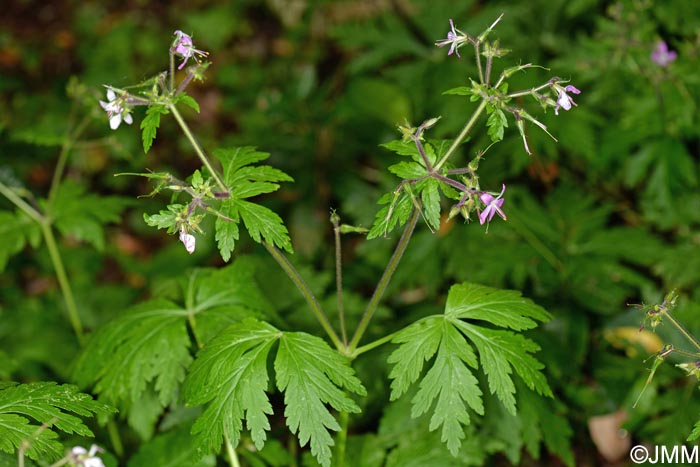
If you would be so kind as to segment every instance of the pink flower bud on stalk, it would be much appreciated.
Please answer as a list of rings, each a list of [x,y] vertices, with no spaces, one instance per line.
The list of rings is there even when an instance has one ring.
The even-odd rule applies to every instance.
[[[98,446],[93,444],[89,451],[80,446],[76,446],[71,449],[70,460],[73,461],[75,466],[82,467],[105,467],[103,461],[98,457],[94,455],[98,452],[104,452],[104,450]]]
[[[197,55],[204,57],[208,56],[208,52],[207,52],[194,48],[192,37],[177,29],[174,33],[176,37],[171,48],[171,52],[185,59],[178,67],[178,71],[182,69],[190,58],[193,58],[197,63]]]
[[[651,60],[661,67],[666,67],[672,62],[676,60],[677,56],[676,52],[668,49],[668,46],[665,41],[661,40],[657,42],[656,47],[651,54]]]

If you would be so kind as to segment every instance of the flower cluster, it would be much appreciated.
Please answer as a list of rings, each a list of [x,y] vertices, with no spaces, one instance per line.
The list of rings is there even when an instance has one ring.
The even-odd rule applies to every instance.
[[[656,47],[651,54],[651,60],[655,63],[661,67],[667,67],[671,62],[675,61],[677,57],[677,53],[673,50],[669,50],[668,46],[665,41],[661,40],[657,42]]]
[[[452,19],[449,20],[451,29],[448,33],[446,39],[436,42],[436,45],[439,47],[450,45],[450,48],[447,55],[452,55],[454,52],[460,58],[459,48],[469,41],[469,37],[457,29],[455,27]]]
[[[503,197],[506,189],[506,185],[502,183],[502,190],[495,199],[491,194],[485,192],[480,195],[480,200],[484,203],[485,207],[483,211],[479,213],[479,220],[481,225],[492,220],[495,214],[498,214],[503,220],[507,220],[507,217],[501,208],[505,200]]]

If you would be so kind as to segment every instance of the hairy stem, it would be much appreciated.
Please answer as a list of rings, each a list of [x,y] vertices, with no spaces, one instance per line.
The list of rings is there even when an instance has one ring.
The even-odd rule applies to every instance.
[[[202,149],[174,104],[169,103],[168,108],[172,113],[186,136],[190,142],[201,161],[208,170],[221,190],[225,193],[229,192],[228,188],[224,183],[212,165]]]
[[[62,144],[57,163],[53,174],[48,196],[48,204],[51,205],[55,199],[56,194],[63,176],[69,153],[80,136],[91,121],[90,117],[86,116],[80,123],[72,134],[67,135]]]
[[[263,242],[263,245],[276,261],[296,286],[304,298],[319,322],[337,349],[342,350],[345,346],[340,339],[328,320],[326,315],[322,307],[307,284],[299,273],[279,249],[273,245]]]
[[[347,345],[347,337],[344,312],[343,299],[342,272],[342,251],[340,227],[339,225],[340,219],[334,211],[331,217],[331,221],[333,225],[334,234],[335,252],[336,283],[337,303],[337,309],[339,318],[341,335],[343,345]]]
[[[349,412],[339,412],[339,419],[341,428],[336,437],[337,446],[334,458],[334,463],[335,467],[345,467],[345,459],[349,421]]]
[[[40,212],[25,201],[18,195],[9,187],[0,181],[0,193],[37,223],[41,225],[44,221],[44,218]]]
[[[684,328],[684,326],[674,318],[671,315],[668,311],[664,310],[663,309],[662,313],[665,319],[671,322],[671,323],[696,349],[700,350],[700,344],[696,338]]]
[[[370,343],[360,347],[356,348],[350,356],[351,358],[355,358],[360,355],[391,341],[397,333],[398,331],[387,335]]]
[[[59,253],[52,227],[48,221],[44,220],[41,224],[42,233],[59,283],[67,310],[70,322],[81,347],[83,346],[85,341],[82,323],[80,319],[76,304],[68,278],[60,253]]]
[[[236,452],[230,440],[229,436],[225,433],[224,435],[226,448],[229,459],[229,463],[231,467],[240,467],[240,463]]]
[[[466,137],[474,125],[481,114],[485,109],[488,101],[484,99],[476,109],[467,123],[460,133],[455,139],[450,147],[439,162],[433,167],[436,171],[440,169],[453,153],[459,145]]]
[[[407,247],[421,212],[420,209],[414,208],[391,258],[374,292],[360,321],[353,337],[348,347],[349,354],[352,355],[366,330],[393,275]]]

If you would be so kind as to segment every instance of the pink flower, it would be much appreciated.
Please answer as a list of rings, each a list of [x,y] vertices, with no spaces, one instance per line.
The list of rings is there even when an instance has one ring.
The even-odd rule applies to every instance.
[[[567,111],[571,109],[572,105],[577,106],[577,105],[573,100],[567,93],[568,92],[578,95],[581,91],[572,85],[567,85],[564,89],[560,86],[555,84],[554,87],[558,93],[557,104],[555,108],[555,115],[558,115],[558,111],[560,107]]]
[[[468,37],[455,28],[454,24],[452,19],[450,19],[451,31],[448,32],[446,39],[436,42],[437,47],[442,47],[447,45],[451,45],[451,46],[448,52],[448,56],[454,53],[459,57],[461,57],[459,53],[458,48],[462,46],[468,39]]]
[[[675,51],[669,50],[667,44],[662,40],[657,42],[656,47],[651,54],[651,60],[661,67],[665,67],[672,62],[676,60],[677,54]]]
[[[133,119],[130,113],[130,109],[125,104],[125,98],[121,96],[117,98],[116,94],[112,88],[108,87],[107,90],[107,94],[108,102],[100,101],[100,105],[107,113],[111,129],[116,130],[119,126],[122,120],[129,124],[133,123]]]
[[[184,61],[178,66],[178,70],[182,69],[191,57],[197,62],[197,54],[204,57],[209,56],[207,52],[194,48],[192,37],[177,29],[174,33],[176,37],[171,48],[171,52],[184,58]]]
[[[185,247],[188,253],[190,254],[194,253],[196,245],[196,240],[194,236],[187,233],[186,229],[183,226],[180,231],[179,238]]]
[[[485,192],[480,195],[480,199],[485,205],[483,212],[479,213],[480,224],[483,225],[486,221],[490,222],[496,213],[504,220],[507,220],[505,213],[503,212],[501,208],[504,202],[503,196],[506,189],[506,185],[502,183],[502,190],[499,195],[495,198],[490,194]]]

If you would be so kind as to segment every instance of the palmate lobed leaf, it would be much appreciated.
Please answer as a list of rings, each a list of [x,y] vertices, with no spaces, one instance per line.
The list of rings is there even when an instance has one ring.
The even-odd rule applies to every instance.
[[[460,450],[464,427],[470,423],[468,408],[483,415],[482,392],[473,373],[478,364],[471,342],[478,352],[490,391],[496,395],[510,413],[515,414],[515,384],[512,378],[513,369],[528,387],[542,395],[551,396],[551,391],[541,370],[544,366],[530,355],[540,349],[537,344],[519,334],[474,324],[463,319],[482,320],[497,326],[519,330],[536,327],[536,322],[549,320],[549,314],[529,300],[521,298],[518,292],[498,290],[474,284],[462,283],[453,286],[449,292],[444,315],[429,317],[410,325],[398,333],[392,341],[400,346],[389,356],[388,362],[394,365],[390,373],[392,401],[404,394],[419,378],[425,363],[435,356],[435,360],[420,383],[419,391],[412,400],[412,415],[416,417],[428,411],[436,400],[430,425],[431,431],[442,426],[442,438],[454,456]]]
[[[68,385],[58,385],[52,382],[38,382],[26,384],[5,384],[0,389],[0,450],[11,453],[25,440],[32,440],[27,456],[33,459],[44,458],[55,459],[63,455],[63,446],[56,440],[57,434],[52,430],[57,429],[69,434],[92,437],[93,433],[78,416],[89,417],[96,415],[107,415],[114,412],[113,408],[94,400],[88,395],[80,392],[76,386]],[[46,424],[45,429],[39,430],[41,424]],[[30,423],[31,418],[37,423]]]
[[[231,325],[199,353],[184,386],[184,396],[188,405],[210,403],[193,427],[200,455],[213,451],[218,452],[226,435],[234,446],[239,442],[244,419],[257,448],[262,448],[269,425],[267,416],[273,413],[266,392],[268,388],[267,358],[273,345],[280,341],[274,364],[278,389],[285,393],[285,416],[290,430],[298,436],[302,446],[310,441],[312,453],[321,465],[329,466],[333,441],[328,430],[340,430],[339,425],[326,406],[349,412],[359,412],[358,406],[343,392],[343,388],[360,395],[365,395],[365,389],[355,376],[348,360],[329,347],[322,339],[307,334],[283,332],[266,323],[250,319]]]
[[[271,210],[245,199],[259,195],[274,192],[279,188],[278,182],[294,181],[288,174],[269,166],[251,166],[251,164],[267,159],[269,154],[258,151],[252,147],[240,147],[242,148],[218,149],[213,152],[223,166],[225,184],[230,187],[230,196],[222,202],[219,211],[225,218],[219,217],[216,222],[216,238],[222,258],[228,262],[239,237],[239,224],[241,220],[253,240],[259,243],[265,242],[292,253],[292,244],[287,230],[281,218]]]
[[[153,384],[161,405],[165,406],[176,399],[179,387],[192,360],[190,353],[193,344],[188,332],[193,332],[200,342],[206,342],[221,326],[244,317],[261,315],[268,306],[256,286],[251,280],[252,271],[245,261],[238,261],[232,265],[217,271],[197,270],[188,275],[183,285],[184,299],[182,305],[163,299],[155,299],[135,306],[124,312],[93,335],[76,362],[75,379],[83,386],[94,385],[99,396],[115,404],[122,402],[128,405],[142,397],[149,384]],[[194,317],[198,328],[188,329],[188,316]]]
[[[67,179],[59,186],[53,204],[43,203],[46,210],[46,214],[53,219],[56,227],[63,235],[72,235],[91,244],[101,252],[104,248],[104,224],[115,222],[119,221],[121,212],[133,201],[115,196],[101,196],[85,193],[85,187]]]

